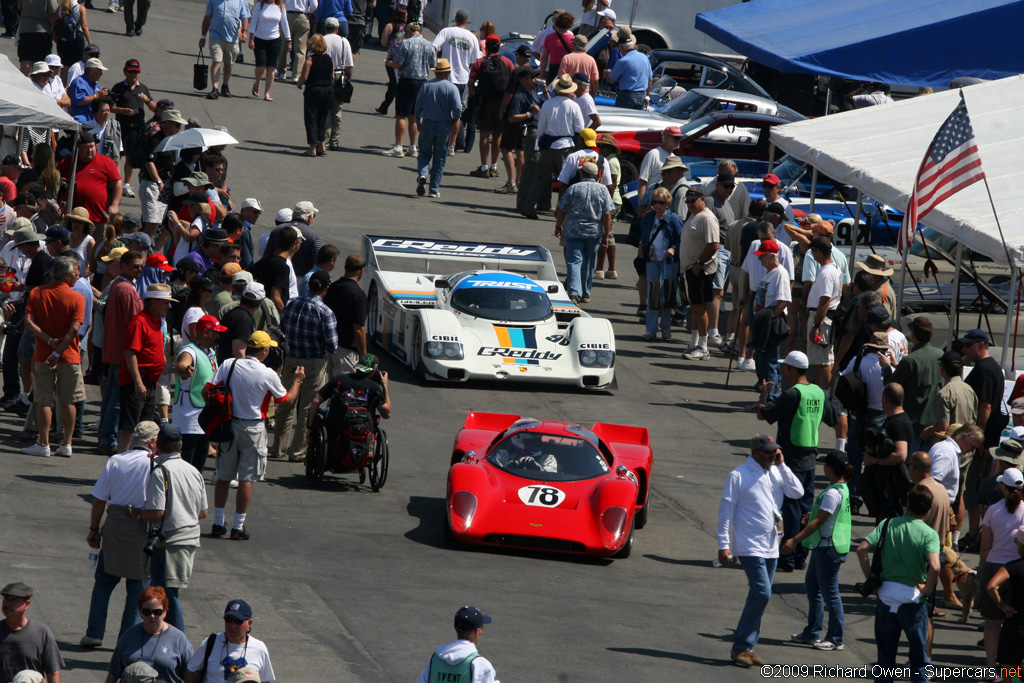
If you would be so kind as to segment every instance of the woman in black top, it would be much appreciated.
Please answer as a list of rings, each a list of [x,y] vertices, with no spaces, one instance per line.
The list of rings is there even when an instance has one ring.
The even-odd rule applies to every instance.
[[[298,87],[307,86],[304,95],[304,119],[308,149],[302,155],[312,157],[325,155],[326,126],[333,95],[334,67],[332,59],[326,54],[327,47],[323,35],[315,34],[309,39],[308,52],[298,82]]]
[[[1001,566],[989,582],[987,586],[983,586],[994,604],[1003,611],[1007,618],[1003,621],[998,643],[997,661],[1000,666],[1012,668],[1019,667],[1024,659],[1024,559],[1019,559]],[[1024,556],[1024,526],[1011,532],[1019,555]],[[1007,596],[1000,593],[1000,586],[1007,581],[1010,585],[1009,598],[1004,600]]]

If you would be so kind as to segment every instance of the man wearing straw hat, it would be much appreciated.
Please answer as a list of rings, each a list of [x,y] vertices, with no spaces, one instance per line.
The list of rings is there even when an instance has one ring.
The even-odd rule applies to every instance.
[[[459,90],[449,79],[453,70],[447,58],[439,58],[433,68],[435,78],[423,84],[417,96],[413,116],[419,128],[418,180],[416,193],[422,197],[425,193],[429,175],[429,197],[440,198],[439,189],[449,150],[449,140],[454,125],[459,122],[462,110],[462,100]]]
[[[79,134],[78,162],[74,172],[73,206],[86,208],[91,222],[104,224],[108,216],[118,212],[123,190],[122,179],[115,162],[108,157],[98,154],[98,146],[94,134],[84,132]],[[72,158],[68,157],[57,166],[62,178],[72,178]]]
[[[165,318],[173,300],[170,285],[155,283],[149,285],[143,296],[143,310],[132,318],[128,324],[125,336],[125,358],[118,379],[120,406],[118,452],[124,451],[129,444],[132,432],[140,421],[149,420],[156,421],[157,381],[163,372],[165,364],[164,335],[161,319]]]
[[[894,272],[883,257],[877,254],[869,254],[863,262],[857,262],[856,266],[871,276],[871,289],[878,292],[882,299],[883,304],[888,310],[893,321],[898,324],[899,320],[899,312],[897,308],[897,298],[895,290],[888,279]]]
[[[575,146],[575,137],[587,126],[581,110],[573,98],[577,86],[570,75],[564,74],[553,83],[555,97],[544,102],[539,113],[537,131],[537,148],[540,152],[540,157],[530,186],[521,188],[528,192],[520,212],[526,217],[536,221],[538,210],[547,210],[550,206],[552,176],[560,172],[562,165]]]

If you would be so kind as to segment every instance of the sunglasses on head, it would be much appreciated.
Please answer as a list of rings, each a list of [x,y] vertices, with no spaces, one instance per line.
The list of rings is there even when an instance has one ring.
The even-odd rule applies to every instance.
[[[142,608],[141,611],[142,615],[147,616],[160,616],[164,614],[164,609],[160,608],[151,609],[147,608]]]

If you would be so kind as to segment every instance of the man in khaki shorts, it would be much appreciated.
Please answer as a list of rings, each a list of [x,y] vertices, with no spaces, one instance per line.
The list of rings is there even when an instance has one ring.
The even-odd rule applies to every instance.
[[[827,392],[831,384],[832,374],[832,367],[835,361],[833,349],[833,338],[836,314],[839,305],[842,288],[842,274],[832,258],[833,246],[828,238],[818,235],[811,239],[809,255],[820,265],[810,289],[807,300],[808,314],[808,328],[807,351],[810,367],[817,367],[817,385]]]
[[[250,535],[244,526],[247,511],[252,495],[252,486],[265,472],[268,453],[266,426],[266,408],[272,397],[274,403],[288,409],[295,402],[305,375],[305,368],[299,365],[292,370],[293,384],[287,392],[277,374],[264,365],[271,348],[278,345],[266,331],[254,331],[248,339],[245,358],[227,360],[220,366],[211,384],[227,386],[232,394],[232,441],[227,444],[220,444],[216,457],[217,471],[215,486],[215,515],[212,536],[221,537],[227,533],[225,510],[231,481],[237,478],[236,511],[230,534],[231,540],[248,540]]]
[[[35,347],[32,359],[34,382],[34,402],[38,409],[39,441],[24,449],[25,454],[44,457],[50,457],[49,432],[53,414],[52,404],[56,401],[63,411],[64,443],[56,449],[55,454],[64,457],[71,457],[77,403],[86,399],[81,367],[81,359],[78,331],[84,321],[85,301],[83,296],[72,288],[78,277],[79,266],[76,260],[62,256],[55,261],[51,271],[51,282],[34,288],[29,295],[26,306],[25,329],[35,337]]]
[[[239,42],[247,42],[249,19],[251,15],[250,8],[245,0],[210,0],[202,23],[201,34],[198,45],[201,50],[206,45],[208,31],[210,40],[210,53],[212,61],[211,79],[212,91],[207,95],[207,99],[217,99],[221,96],[232,97],[228,85],[235,59],[239,52]],[[224,72],[223,84],[218,87],[222,67]]]

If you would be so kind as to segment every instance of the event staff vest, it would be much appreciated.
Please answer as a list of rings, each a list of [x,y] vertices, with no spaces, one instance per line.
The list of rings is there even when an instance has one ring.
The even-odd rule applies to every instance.
[[[449,664],[435,653],[432,656],[429,669],[428,683],[472,683],[472,661],[479,657],[479,653],[472,653],[457,664]]]
[[[790,440],[793,445],[802,448],[816,448],[818,444],[818,429],[823,417],[825,396],[823,390],[815,384],[795,384],[793,388],[799,393],[800,397],[796,412],[791,423]]]
[[[193,342],[181,348],[190,348],[196,356],[195,369],[188,392],[192,407],[201,408],[205,406],[205,400],[202,395],[203,389],[214,378],[216,367],[206,351]],[[181,390],[181,379],[175,372],[175,388],[173,403],[177,404]]]
[[[842,496],[842,500],[837,510],[834,514],[834,522],[830,539],[833,547],[841,555],[849,552],[851,544],[852,532],[852,527],[850,501],[847,484],[842,482],[830,486],[818,496],[809,514],[808,521],[816,518],[823,498],[829,489],[838,489]],[[823,538],[819,528],[801,542],[804,547],[813,550],[819,546]]]

